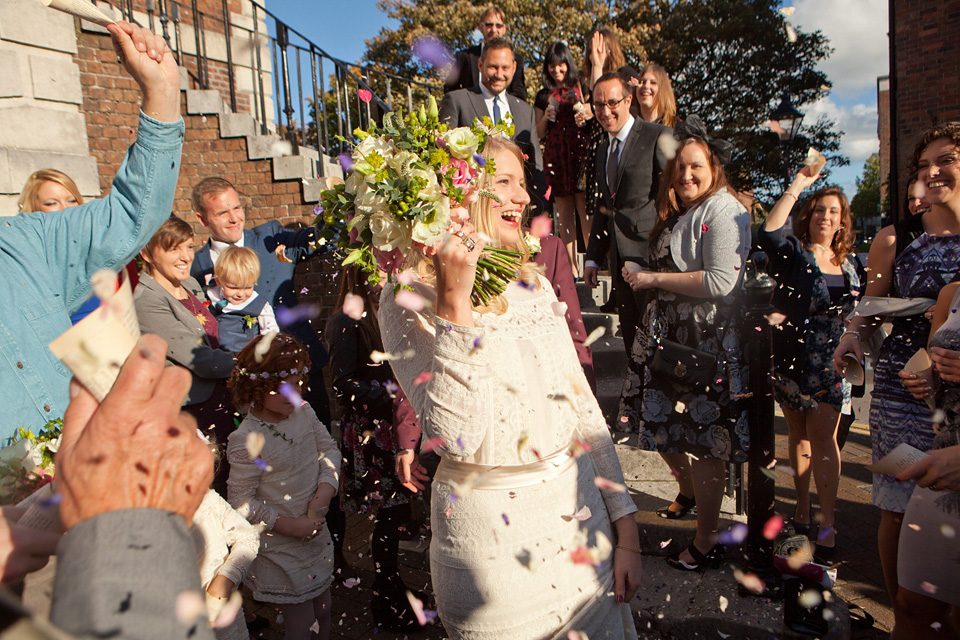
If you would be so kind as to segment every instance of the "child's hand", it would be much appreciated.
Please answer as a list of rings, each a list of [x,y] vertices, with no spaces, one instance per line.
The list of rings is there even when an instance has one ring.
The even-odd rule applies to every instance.
[[[231,580],[222,575],[217,575],[211,581],[206,590],[208,594],[216,598],[223,599],[228,599],[236,586]]]
[[[298,518],[292,518],[283,516],[279,516],[274,524],[273,531],[290,537],[299,538],[303,540],[311,539],[320,533],[326,523],[321,519],[316,519],[305,516]]]

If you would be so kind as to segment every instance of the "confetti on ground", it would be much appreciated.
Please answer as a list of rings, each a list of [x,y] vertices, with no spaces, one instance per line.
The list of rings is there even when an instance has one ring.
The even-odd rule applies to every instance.
[[[361,296],[349,293],[345,296],[342,308],[344,314],[356,321],[360,321],[364,314],[365,305],[364,300]]]
[[[734,577],[745,589],[758,594],[763,592],[766,588],[765,582],[753,573],[745,573],[738,569],[734,570]]]
[[[606,330],[605,326],[598,326],[589,334],[583,343],[584,347],[588,347],[605,334]]]
[[[719,607],[721,611],[725,613],[729,603],[727,598],[721,595],[719,597]]]
[[[265,443],[265,438],[263,434],[255,431],[252,431],[247,434],[245,445],[250,459],[255,459],[259,457]]]
[[[671,538],[665,541],[662,541],[659,543],[661,548],[662,549],[666,548],[672,541],[673,539]]]
[[[783,528],[783,518],[778,514],[776,514],[768,520],[764,525],[763,534],[764,538],[768,540],[774,540]]]
[[[361,583],[361,578],[351,577],[344,580],[342,584],[347,588],[353,588]]]

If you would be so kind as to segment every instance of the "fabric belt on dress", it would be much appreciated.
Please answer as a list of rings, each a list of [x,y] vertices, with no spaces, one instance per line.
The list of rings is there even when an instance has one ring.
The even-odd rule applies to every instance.
[[[534,485],[554,479],[576,464],[576,460],[571,453],[569,446],[531,463],[522,465],[500,465],[496,466],[477,464],[442,458],[438,466],[434,480],[453,485],[467,485],[475,490],[494,489],[498,490],[516,488]]]

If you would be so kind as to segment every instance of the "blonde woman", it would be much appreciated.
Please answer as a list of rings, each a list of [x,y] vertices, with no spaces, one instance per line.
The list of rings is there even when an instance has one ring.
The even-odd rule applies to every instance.
[[[18,208],[20,213],[61,211],[67,208],[83,204],[84,200],[75,182],[66,174],[58,170],[49,168],[36,171],[30,175],[23,187],[18,203]]]
[[[484,198],[470,208],[470,222],[442,241],[434,258],[413,258],[414,290],[431,303],[420,313],[398,306],[391,287],[386,287],[379,306],[384,348],[393,354],[411,350],[412,357],[392,362],[398,382],[413,404],[428,441],[434,442],[441,459],[432,494],[431,577],[445,631],[457,639],[500,637],[515,639],[554,637],[575,629],[591,637],[636,638],[628,603],[638,589],[641,575],[638,530],[631,514],[637,510],[627,493],[597,486],[596,476],[621,484],[623,479],[615,450],[594,396],[590,393],[564,319],[555,312],[556,298],[549,283],[525,257],[519,278],[489,308],[473,308],[469,298],[484,240],[528,253],[520,232],[521,215],[529,205],[520,150],[511,141],[489,138],[483,156],[495,162],[496,174],[484,177],[479,188],[493,191],[503,204]]]

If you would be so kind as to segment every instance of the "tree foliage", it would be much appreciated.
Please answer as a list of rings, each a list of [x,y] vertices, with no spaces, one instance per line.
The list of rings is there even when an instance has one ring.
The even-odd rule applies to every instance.
[[[860,218],[866,218],[881,215],[880,205],[882,200],[880,196],[882,180],[881,176],[879,154],[873,154],[865,161],[862,175],[856,179],[857,192],[851,202],[851,209],[854,216]]]
[[[822,32],[805,33],[793,28],[797,38],[792,43],[787,36],[787,23],[777,0],[653,0],[649,3],[624,0],[502,0],[498,2],[507,14],[508,34],[527,61],[527,85],[531,99],[541,85],[540,70],[544,49],[555,40],[566,40],[580,60],[585,39],[594,26],[607,25],[617,30],[628,62],[636,68],[651,60],[664,66],[672,77],[680,115],[699,114],[716,136],[731,140],[738,148],[727,170],[732,185],[770,204],[780,196],[788,175],[799,167],[810,145],[828,156],[828,168],[850,163],[839,151],[841,135],[834,122],[823,116],[805,123],[794,142],[784,143],[768,127],[769,113],[785,94],[799,110],[826,96],[832,85],[816,65],[832,52]],[[412,58],[411,47],[420,38],[434,34],[454,51],[472,45],[479,16],[488,3],[482,0],[379,0],[379,8],[400,23],[394,30],[385,28],[368,42],[364,62],[374,67],[439,85],[442,79],[436,71]]]

